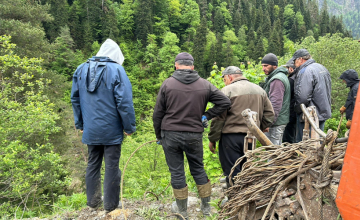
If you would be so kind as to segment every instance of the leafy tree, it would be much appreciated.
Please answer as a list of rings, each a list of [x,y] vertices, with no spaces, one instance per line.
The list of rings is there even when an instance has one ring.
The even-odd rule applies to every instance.
[[[175,34],[170,32],[167,32],[164,38],[163,42],[163,46],[159,51],[159,58],[161,63],[160,66],[161,66],[163,71],[162,70],[159,76],[160,80],[161,81],[162,81],[168,77],[173,73],[174,67],[174,61],[177,54],[180,53],[180,49],[177,45],[179,42],[179,40]]]
[[[20,218],[24,216],[24,212],[31,210],[34,214],[38,208],[38,204],[42,204],[51,202],[55,195],[63,193],[69,183],[68,174],[65,170],[61,157],[57,154],[53,152],[53,146],[49,141],[49,136],[61,130],[56,125],[56,121],[60,118],[53,108],[54,106],[44,93],[46,86],[51,83],[49,79],[40,78],[34,79],[34,75],[43,75],[44,71],[41,66],[42,60],[35,58],[21,58],[14,53],[15,44],[10,44],[10,37],[6,36],[0,36],[0,84],[1,88],[0,93],[0,129],[0,190],[0,215],[6,218]]]
[[[84,55],[78,50],[74,51],[75,46],[72,38],[71,38],[69,29],[66,25],[65,27],[61,28],[60,36],[55,40],[54,47],[54,60],[49,64],[51,69],[56,71],[61,74],[65,75],[68,79],[72,79],[73,72],[81,63],[85,61]]]

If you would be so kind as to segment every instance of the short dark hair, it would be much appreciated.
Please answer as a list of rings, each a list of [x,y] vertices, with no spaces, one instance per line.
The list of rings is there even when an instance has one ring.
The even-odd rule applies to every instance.
[[[193,63],[195,63],[191,60],[178,60],[174,63],[180,64],[178,65],[189,66],[193,66]]]

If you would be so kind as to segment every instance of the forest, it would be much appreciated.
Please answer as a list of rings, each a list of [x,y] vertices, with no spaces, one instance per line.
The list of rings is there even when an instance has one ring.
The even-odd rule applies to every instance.
[[[0,0],[0,212],[1,219],[40,217],[50,217],[54,214],[72,211],[86,207],[84,177],[87,161],[87,146],[81,143],[81,133],[75,129],[70,98],[72,76],[77,66],[95,54],[106,39],[110,38],[118,43],[125,57],[124,67],[133,86],[133,97],[137,123],[137,132],[132,136],[126,137],[123,143],[120,165],[121,170],[132,152],[141,144],[155,139],[151,118],[160,84],[173,73],[174,57],[180,52],[187,51],[195,57],[195,68],[203,78],[207,79],[220,89],[224,86],[221,76],[221,70],[230,65],[239,66],[250,81],[257,84],[264,80],[265,76],[261,69],[260,60],[267,52],[278,55],[280,65],[284,65],[297,49],[306,48],[317,62],[322,64],[330,71],[332,80],[332,103],[333,117],[326,122],[325,129],[336,130],[340,117],[338,110],[346,100],[348,89],[338,78],[345,69],[360,71],[360,43],[353,38],[352,30],[345,27],[344,22],[348,18],[329,14],[327,7],[320,9],[317,0],[124,0]],[[161,146],[153,144],[145,150],[140,150],[129,163],[124,180],[124,198],[140,199],[146,191],[161,193],[171,180]],[[205,170],[213,182],[217,182],[222,173],[218,156],[208,151],[207,129],[203,136]],[[195,192],[196,186],[187,167],[186,172],[189,189]],[[168,188],[163,194],[171,198],[172,191]],[[342,135],[346,131],[345,122],[341,126]]]

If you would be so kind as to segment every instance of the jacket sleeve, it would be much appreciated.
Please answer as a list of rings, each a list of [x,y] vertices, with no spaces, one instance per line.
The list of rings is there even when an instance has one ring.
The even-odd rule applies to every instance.
[[[72,88],[71,93],[71,101],[73,110],[75,125],[76,129],[84,130],[83,129],[83,121],[80,103],[80,99],[78,83],[78,77],[82,76],[81,75],[81,70],[83,66],[84,65],[82,65],[78,67],[73,76]]]
[[[295,96],[296,101],[295,108],[295,112],[300,113],[298,114],[302,113],[302,111],[300,105],[303,104],[307,107],[308,107],[312,99],[312,95],[315,82],[314,78],[313,71],[308,68],[302,73],[300,72],[297,74],[302,74],[302,76],[300,76],[298,80],[300,80],[297,84],[298,86],[296,87]]]
[[[269,127],[273,124],[275,114],[271,103],[269,99],[266,94],[263,97],[264,108],[263,115],[262,119],[260,119],[261,121],[260,125],[260,129],[263,130]]]
[[[219,115],[229,108],[231,106],[231,102],[229,98],[222,92],[213,85],[210,82],[210,92],[209,101],[214,104],[214,107],[213,107],[209,109],[204,114],[207,118],[209,120]]]
[[[123,67],[119,67],[121,68],[117,68],[118,74],[120,78],[116,79],[115,81],[114,92],[114,96],[117,109],[122,121],[123,128],[126,133],[131,134],[135,132],[136,131],[135,118],[135,114],[132,97],[132,86],[128,77]]]
[[[270,85],[269,98],[273,108],[275,114],[273,123],[275,123],[277,119],[282,108],[283,102],[284,97],[285,87],[281,80],[276,79],[272,81]]]
[[[208,138],[210,142],[216,142],[220,140],[223,127],[225,123],[225,120],[227,116],[227,110],[220,115],[220,116],[213,118],[213,120],[211,122],[210,131],[208,135]]]
[[[165,92],[165,83],[163,83],[158,93],[157,98],[156,104],[154,109],[153,118],[153,124],[155,132],[156,137],[159,141],[161,138],[161,127],[162,119],[164,118],[166,111]]]

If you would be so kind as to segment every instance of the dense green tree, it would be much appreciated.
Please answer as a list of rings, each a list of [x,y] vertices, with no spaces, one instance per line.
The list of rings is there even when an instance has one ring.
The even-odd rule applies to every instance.
[[[198,72],[201,77],[206,78],[207,74],[205,70],[205,62],[204,58],[206,42],[207,31],[206,18],[207,17],[203,17],[199,26],[197,29],[194,41],[194,49],[193,51],[194,59],[196,63],[196,68]]]
[[[136,29],[135,34],[137,39],[141,41],[143,47],[146,47],[147,38],[148,34],[150,34],[153,32],[152,27],[153,27],[152,12],[152,1],[144,0],[139,0],[137,1],[136,14],[135,12],[136,18],[135,16],[136,24]]]
[[[219,33],[223,33],[225,31],[225,27],[226,23],[225,24],[225,19],[221,11],[221,9],[222,8],[218,7],[215,12],[214,21],[214,31]]]
[[[44,29],[41,22],[50,22],[53,20],[52,16],[48,13],[50,9],[50,5],[41,5],[36,1],[16,0],[10,1],[4,0],[0,0],[0,35],[6,34],[12,36],[12,42],[18,46],[14,50],[19,56],[38,57],[46,58],[50,56],[50,44],[46,39]]]
[[[48,39],[52,42],[59,36],[60,32],[60,28],[66,26],[68,22],[69,10],[69,6],[66,0],[44,0],[46,1],[41,1],[42,4],[49,4],[50,8],[49,12],[53,17],[55,19],[50,22],[45,22],[43,23],[46,33]]]

